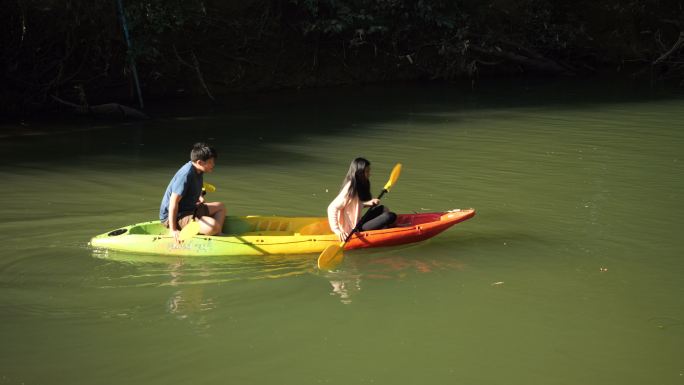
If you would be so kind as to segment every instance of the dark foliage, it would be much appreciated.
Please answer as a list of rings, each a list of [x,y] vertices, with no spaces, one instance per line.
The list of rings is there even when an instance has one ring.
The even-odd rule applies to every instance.
[[[81,104],[132,100],[135,92],[129,65],[135,61],[146,97],[167,97],[179,94],[204,94],[213,99],[217,94],[239,90],[314,86],[361,82],[428,79],[448,81],[461,78],[476,79],[481,76],[538,73],[562,76],[609,70],[618,71],[650,81],[680,82],[684,76],[684,6],[681,1],[650,0],[568,1],[517,0],[461,1],[431,0],[265,0],[258,1],[178,0],[123,1],[133,44],[129,50],[125,42],[115,0],[107,1],[64,0],[60,1],[15,0],[6,2],[0,21],[2,114],[24,114],[51,108],[52,95]]]

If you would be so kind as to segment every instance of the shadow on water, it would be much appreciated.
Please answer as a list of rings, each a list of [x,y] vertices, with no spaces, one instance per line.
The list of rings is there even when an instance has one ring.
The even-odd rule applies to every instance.
[[[219,149],[222,163],[240,165],[307,162],[313,160],[306,154],[286,150],[276,145],[297,142],[312,136],[334,135],[371,130],[375,124],[409,120],[423,127],[461,119],[478,119],[478,115],[465,117],[453,111],[495,110],[498,116],[517,109],[533,107],[582,108],[610,103],[625,103],[678,98],[684,97],[669,90],[655,89],[642,85],[605,81],[605,87],[597,86],[597,82],[545,80],[499,80],[482,82],[474,91],[465,85],[414,85],[365,87],[288,91],[248,95],[238,100],[228,100],[222,105],[208,106],[204,103],[171,101],[149,108],[155,118],[149,121],[126,123],[107,123],[78,120],[34,124],[40,127],[26,129],[31,135],[0,135],[0,148],[3,154],[2,168],[23,163],[28,152],[33,163],[47,161],[68,163],[84,157],[116,155],[130,158],[130,162],[112,162],[111,168],[168,166],[168,157],[186,153],[190,143],[200,140],[210,141]],[[443,111],[451,111],[447,117]]]

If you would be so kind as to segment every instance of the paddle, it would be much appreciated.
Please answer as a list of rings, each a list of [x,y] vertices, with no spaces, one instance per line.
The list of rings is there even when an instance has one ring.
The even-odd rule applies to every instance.
[[[193,220],[180,230],[179,239],[181,241],[186,241],[191,239],[195,235],[199,233],[200,227],[200,223],[194,220],[197,209],[196,208],[193,214]],[[217,188],[213,185],[205,182],[203,185],[202,192],[203,196],[206,192],[215,192]]]
[[[204,191],[212,193],[216,191],[216,187],[213,185],[209,183],[204,182],[203,185],[203,189]]]
[[[359,221],[344,241],[338,244],[334,244],[327,247],[323,251],[318,257],[317,264],[319,269],[328,270],[333,269],[341,263],[343,259],[343,253],[344,247],[354,233],[359,231],[361,226],[364,222],[370,211],[370,208]],[[398,179],[401,172],[401,164],[397,163],[394,167],[388,180],[378,198],[381,199],[385,193],[387,193]]]
[[[181,241],[186,241],[192,239],[195,235],[199,233],[200,227],[200,226],[199,222],[193,220],[180,230],[179,239]]]

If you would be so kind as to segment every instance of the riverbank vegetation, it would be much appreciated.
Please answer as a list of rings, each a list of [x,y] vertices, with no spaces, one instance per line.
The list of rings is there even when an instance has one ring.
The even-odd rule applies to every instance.
[[[270,0],[234,1],[196,0],[123,0],[124,18],[119,17],[117,1],[53,0],[16,0],[7,2],[0,17],[1,114],[23,116],[63,107],[67,101],[89,111],[89,106],[116,102],[140,107],[135,76],[145,99],[198,95],[214,101],[229,92],[412,80],[450,81],[469,78],[473,86],[483,77],[528,75],[573,76],[611,72],[647,81],[684,85],[684,1],[645,0],[568,1],[514,0],[379,0]],[[123,24],[130,34],[130,48],[124,36]]]

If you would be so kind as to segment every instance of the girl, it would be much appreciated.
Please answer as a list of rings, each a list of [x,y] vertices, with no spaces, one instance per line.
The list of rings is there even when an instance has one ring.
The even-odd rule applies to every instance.
[[[359,230],[365,231],[386,228],[395,222],[397,216],[387,208],[379,204],[380,200],[371,196],[370,183],[370,162],[363,158],[356,158],[351,163],[343,182],[342,187],[338,195],[329,205],[327,211],[330,228],[338,236],[341,241],[345,241],[359,221],[363,207],[371,207],[363,223],[359,224]]]

